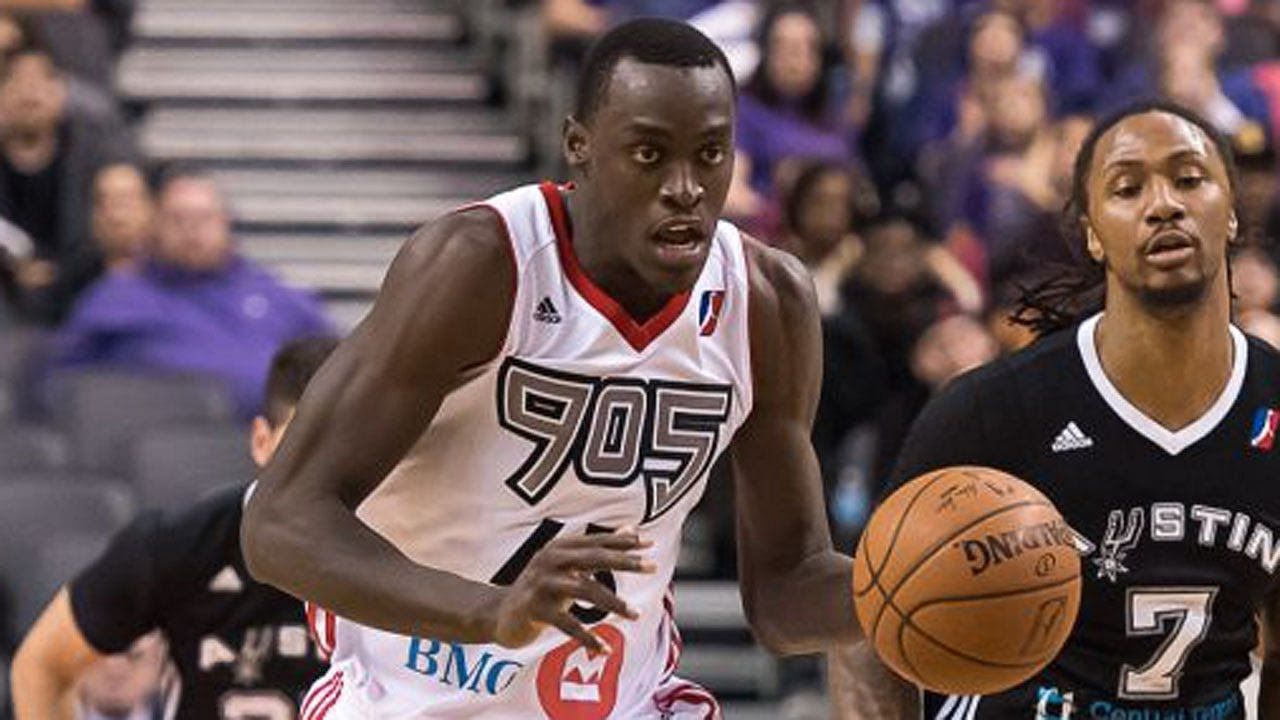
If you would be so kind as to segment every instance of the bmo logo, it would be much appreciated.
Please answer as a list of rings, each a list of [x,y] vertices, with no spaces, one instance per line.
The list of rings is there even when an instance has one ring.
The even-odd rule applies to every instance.
[[[616,704],[620,672],[625,652],[625,639],[620,631],[608,624],[599,624],[591,630],[612,648],[612,653],[594,653],[586,649],[577,640],[572,639],[555,648],[542,659],[537,674],[537,692],[542,709],[551,720],[602,720],[610,715]]]

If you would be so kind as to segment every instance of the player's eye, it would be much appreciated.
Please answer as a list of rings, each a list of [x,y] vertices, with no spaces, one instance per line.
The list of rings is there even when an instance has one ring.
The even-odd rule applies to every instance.
[[[653,165],[659,162],[661,158],[661,154],[657,148],[647,145],[640,145],[633,148],[631,154],[634,161],[642,165]]]
[[[1202,175],[1187,175],[1179,177],[1175,180],[1176,187],[1181,190],[1192,190],[1201,186],[1205,179]]]
[[[727,153],[723,147],[718,145],[710,145],[702,149],[700,155],[703,162],[709,165],[719,165],[723,163],[727,157]]]
[[[1137,197],[1141,191],[1141,187],[1134,183],[1125,183],[1116,186],[1113,190],[1114,195],[1122,199],[1132,199]]]

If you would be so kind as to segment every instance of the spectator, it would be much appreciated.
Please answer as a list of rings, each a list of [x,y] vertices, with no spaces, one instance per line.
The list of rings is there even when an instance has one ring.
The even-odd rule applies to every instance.
[[[896,148],[914,159],[927,146],[951,137],[961,145],[967,145],[981,136],[987,123],[987,109],[993,106],[991,95],[1001,82],[1022,70],[1025,54],[1025,29],[1017,17],[1007,12],[991,11],[978,16],[971,25],[962,62],[934,60],[934,70],[925,74],[919,93],[907,107],[895,123],[900,133]]]
[[[2,0],[0,9],[22,13],[48,46],[57,65],[78,78],[104,90],[111,87],[115,62],[129,40],[129,29],[135,8],[135,0]]]
[[[273,353],[288,339],[330,333],[330,327],[314,298],[284,286],[259,266],[235,253],[228,214],[217,186],[209,177],[188,173],[171,176],[160,190],[156,229],[147,260],[140,267],[111,272],[88,289],[54,342],[54,369],[90,366],[110,366],[142,371],[206,373],[224,381],[234,396],[240,417],[248,419],[261,408],[261,387]]]
[[[18,278],[29,314],[37,321],[53,324],[67,311],[65,284],[83,276],[98,260],[88,238],[87,209],[92,179],[97,170],[112,159],[131,156],[131,148],[119,127],[110,121],[78,112],[67,104],[67,85],[46,51],[30,45],[10,54],[0,66],[0,215],[27,233],[34,241],[34,260]]]
[[[150,190],[140,168],[128,163],[116,163],[103,167],[94,177],[90,218],[93,259],[59,275],[42,295],[49,307],[71,309],[76,297],[106,270],[128,267],[139,261],[151,232],[154,209]],[[39,270],[39,260],[25,265],[33,265]]]
[[[813,277],[823,324],[824,374],[818,413],[813,430],[813,439],[829,494],[839,472],[840,448],[848,432],[869,419],[883,398],[883,365],[867,329],[857,313],[847,311],[842,293],[863,253],[863,242],[854,232],[855,207],[869,203],[859,199],[858,181],[847,167],[816,161],[802,169],[783,205],[784,230],[778,244],[803,261]]]
[[[980,258],[959,251],[960,256],[969,258],[969,267],[975,276],[986,279],[990,295],[1001,296],[1007,286],[1025,281],[1047,263],[1063,263],[1071,260],[1059,228],[1059,213],[1065,200],[1074,156],[1091,123],[1086,117],[1072,116],[1054,124],[1048,119],[1042,86],[1035,80],[1021,75],[1004,80],[992,95],[991,117],[988,129],[977,143],[960,154],[959,167],[933,194],[952,205],[942,224],[953,247],[959,235],[972,231]]]
[[[1235,296],[1235,320],[1245,331],[1257,336],[1275,347],[1280,348],[1280,318],[1275,313],[1280,286],[1280,280],[1275,262],[1258,247],[1246,245],[1231,257],[1232,289]]]
[[[1094,97],[1103,83],[1099,54],[1090,41],[1084,30],[1086,18],[1084,3],[1076,0],[1003,0],[1022,19],[1027,29],[1028,45],[1031,49],[1031,64],[1040,66],[1039,71],[1056,102],[1054,112],[1074,114],[1086,113],[1092,110]]]
[[[844,289],[846,306],[864,326],[885,367],[883,390],[886,399],[875,414],[879,443],[876,451],[873,478],[883,478],[896,453],[910,423],[927,398],[929,391],[911,372],[911,353],[922,332],[944,312],[958,306],[956,295],[941,278],[931,257],[937,250],[937,245],[925,238],[919,223],[890,211],[870,224],[864,231],[865,252]]]
[[[848,128],[841,123],[839,104],[832,102],[831,81],[835,61],[827,51],[817,17],[805,5],[789,3],[779,6],[766,16],[760,28],[761,63],[745,87],[738,106],[736,138],[737,150],[735,175],[725,212],[737,218],[758,218],[776,190],[786,185],[785,175],[793,178],[800,160],[819,159],[838,164],[851,164],[855,158]]]
[[[1271,255],[1273,261],[1277,260],[1277,254],[1280,250],[1280,203],[1277,196],[1277,157],[1272,143],[1264,142],[1254,147],[1245,147],[1236,142],[1237,171],[1239,175],[1238,198],[1239,228],[1237,240],[1242,246],[1255,246]]]
[[[849,169],[835,164],[815,162],[801,170],[783,204],[783,228],[776,244],[797,257],[805,264],[813,277],[818,297],[819,308],[824,316],[837,315],[842,305],[840,290],[862,253],[862,242],[853,231],[854,212],[858,191],[855,178]]]
[[[935,392],[959,375],[992,361],[1000,354],[1000,348],[995,338],[986,327],[970,316],[961,314],[956,314],[941,318],[926,329],[911,352],[911,366],[914,377]]]
[[[94,181],[91,226],[93,241],[101,255],[104,268],[109,271],[132,267],[140,261],[153,230],[155,207],[148,182],[139,166],[126,163],[107,165],[99,171]]]
[[[1161,95],[1195,110],[1231,138],[1236,139],[1243,133],[1259,133],[1269,126],[1269,112],[1266,97],[1256,84],[1253,74],[1248,68],[1227,69],[1220,64],[1225,47],[1225,34],[1222,17],[1214,5],[1206,0],[1168,0],[1146,51],[1121,72],[1101,102],[1101,109],[1105,110],[1145,96]]]

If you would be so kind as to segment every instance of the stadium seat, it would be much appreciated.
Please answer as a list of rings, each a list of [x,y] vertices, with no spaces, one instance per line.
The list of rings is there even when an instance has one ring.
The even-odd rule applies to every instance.
[[[41,353],[48,337],[43,331],[23,326],[5,327],[0,337],[0,421],[30,414],[31,406],[35,401],[32,392],[33,385],[30,381],[36,356]]]
[[[132,516],[135,506],[131,489],[124,483],[105,480],[89,481],[82,477],[53,473],[23,475],[0,485],[0,581],[4,586],[8,614],[4,649],[11,651],[19,638],[16,614],[31,600],[23,599],[42,563],[41,549],[58,538],[81,534],[98,537],[108,536],[126,524]]]
[[[232,483],[247,484],[257,472],[248,454],[248,433],[243,427],[227,423],[215,424],[183,425],[149,430],[135,442],[131,475],[142,507],[176,510],[195,502],[213,489],[221,488]]]
[[[50,471],[66,469],[70,461],[70,451],[66,439],[53,429],[41,426],[20,424],[0,423],[0,479],[18,473],[33,471]]]
[[[18,639],[26,633],[58,589],[96,558],[106,547],[111,537],[111,532],[82,532],[74,531],[65,535],[56,535],[41,544],[37,550],[29,573],[22,583],[10,588],[13,598],[12,626]]]
[[[224,387],[212,379],[193,376],[148,376],[118,372],[78,371],[59,375],[52,383],[52,406],[56,421],[70,436],[76,465],[81,468],[121,475],[128,472],[133,442],[148,430],[186,422],[230,421],[232,414],[232,404]]]

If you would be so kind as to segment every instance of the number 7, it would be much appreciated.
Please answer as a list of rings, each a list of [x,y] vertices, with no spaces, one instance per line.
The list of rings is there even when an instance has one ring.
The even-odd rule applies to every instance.
[[[1193,647],[1204,639],[1208,632],[1212,616],[1212,607],[1217,591],[1215,587],[1192,588],[1130,588],[1126,594],[1126,632],[1130,637],[1155,635],[1164,632],[1168,621],[1173,621],[1173,630],[1147,663],[1137,669],[1125,663],[1121,672],[1118,694],[1121,698],[1150,700],[1177,698],[1178,684],[1184,666]]]

